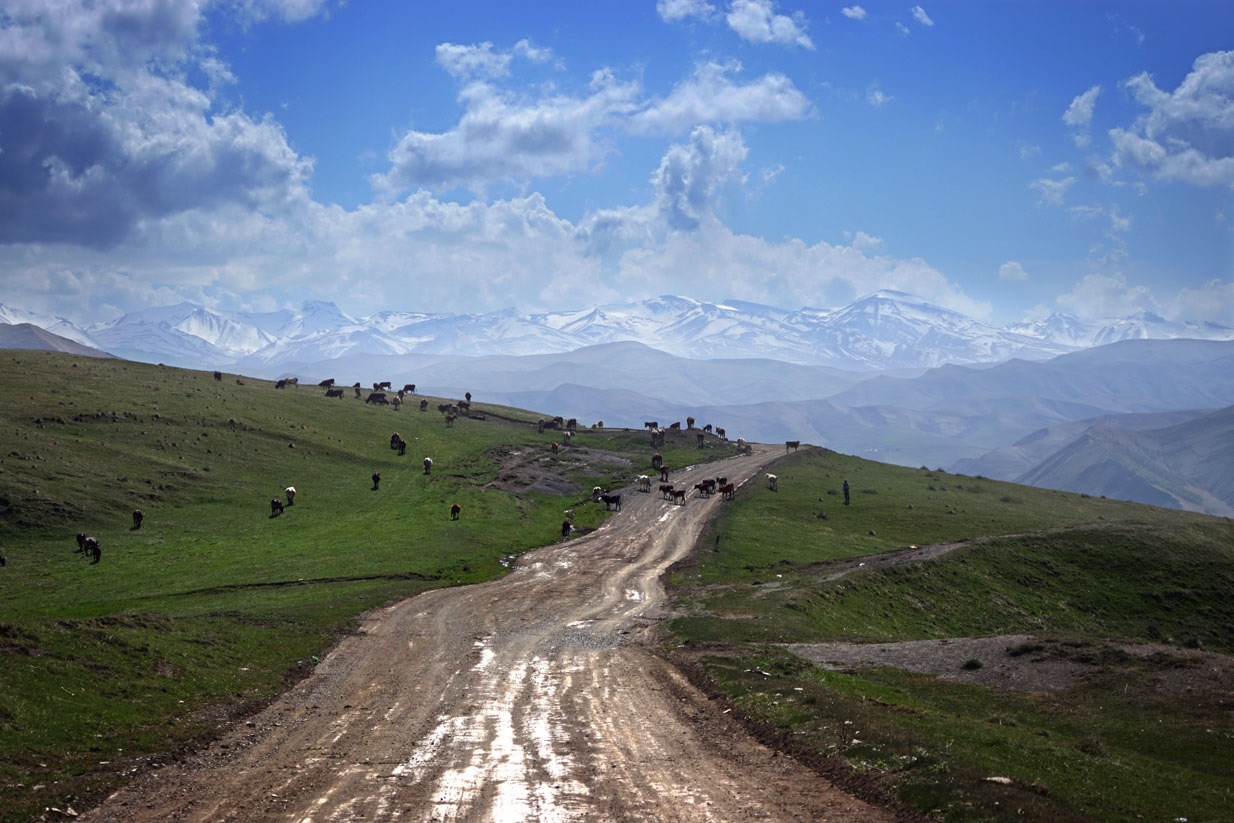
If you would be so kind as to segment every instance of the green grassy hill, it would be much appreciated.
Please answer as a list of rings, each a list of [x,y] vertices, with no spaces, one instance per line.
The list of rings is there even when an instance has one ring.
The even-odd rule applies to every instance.
[[[504,573],[503,558],[559,538],[563,509],[574,508],[578,527],[596,526],[604,517],[603,507],[584,502],[592,486],[619,487],[646,469],[651,452],[645,432],[583,430],[556,456],[548,448],[559,432],[536,433],[534,413],[485,405],[478,385],[472,411],[484,420],[461,417],[449,428],[430,397],[428,413],[409,403],[397,412],[349,397],[328,400],[317,387],[276,390],[269,382],[151,365],[32,351],[0,351],[0,545],[7,562],[0,570],[0,820],[18,820],[110,790],[128,773],[210,734],[223,718],[250,710],[304,672],[357,615],[384,602],[431,587],[481,581]],[[682,465],[731,454],[733,447],[710,438],[703,451],[683,432],[661,449],[668,463]],[[103,550],[97,566],[75,551],[78,530],[99,538]],[[268,504],[289,485],[298,489],[295,504],[273,518]],[[405,457],[388,448],[394,430],[409,443]],[[146,513],[141,529],[131,528],[134,508]],[[451,522],[448,509],[458,501],[462,518]],[[435,461],[430,476],[421,467],[425,455]]]
[[[847,764],[839,776],[858,774],[924,813],[950,820],[1224,819],[1234,801],[1234,665],[1203,650],[1229,655],[1234,649],[1234,521],[922,469],[895,467],[814,449],[778,461],[779,490],[748,483],[702,539],[696,558],[675,570],[677,656],[711,686],[727,695],[756,728],[804,756]],[[911,666],[873,665],[892,650],[917,649]],[[801,657],[812,649],[838,662],[816,667]],[[980,649],[956,664],[947,647]],[[1012,690],[999,679],[1025,677],[1031,686]],[[852,504],[844,506],[840,484],[849,480]],[[1055,668],[1071,672],[1070,679],[1050,683]]]

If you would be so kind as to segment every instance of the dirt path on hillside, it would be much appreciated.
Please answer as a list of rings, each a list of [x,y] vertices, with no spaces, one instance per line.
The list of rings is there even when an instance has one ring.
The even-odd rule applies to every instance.
[[[840,791],[795,761],[761,746],[645,645],[666,607],[659,576],[688,552],[708,516],[722,503],[692,494],[685,507],[626,489],[623,510],[596,532],[524,555],[508,577],[486,584],[429,592],[370,614],[357,635],[347,638],[301,683],[256,717],[184,763],[151,772],[79,819],[91,821],[374,821],[886,821],[892,816]],[[776,451],[770,448],[672,476],[683,487],[715,473],[739,482],[754,477]]]

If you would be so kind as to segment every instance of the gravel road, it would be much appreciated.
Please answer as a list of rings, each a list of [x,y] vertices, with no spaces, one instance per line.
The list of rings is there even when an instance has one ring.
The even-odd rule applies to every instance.
[[[684,507],[629,488],[622,493],[624,508],[596,532],[526,554],[508,576],[492,583],[431,591],[373,612],[305,679],[260,714],[185,761],[147,774],[78,819],[90,821],[500,821],[890,821],[892,816],[844,793],[805,767],[758,744],[645,645],[666,603],[659,576],[688,552],[708,516],[723,503],[692,494]],[[755,477],[777,450],[757,447],[754,454],[675,473],[670,480],[682,487],[718,473],[738,482]]]

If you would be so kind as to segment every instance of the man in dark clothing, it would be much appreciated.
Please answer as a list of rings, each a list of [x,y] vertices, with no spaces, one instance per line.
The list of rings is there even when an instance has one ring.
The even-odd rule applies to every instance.
[[[847,480],[845,480],[842,487],[843,491],[844,499],[844,504],[849,506],[850,500],[850,486]]]

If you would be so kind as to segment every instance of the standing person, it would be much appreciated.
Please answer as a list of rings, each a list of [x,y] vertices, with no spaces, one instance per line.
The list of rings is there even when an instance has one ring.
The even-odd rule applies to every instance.
[[[842,488],[844,497],[844,505],[849,505],[850,501],[850,486],[847,480],[844,480]]]

